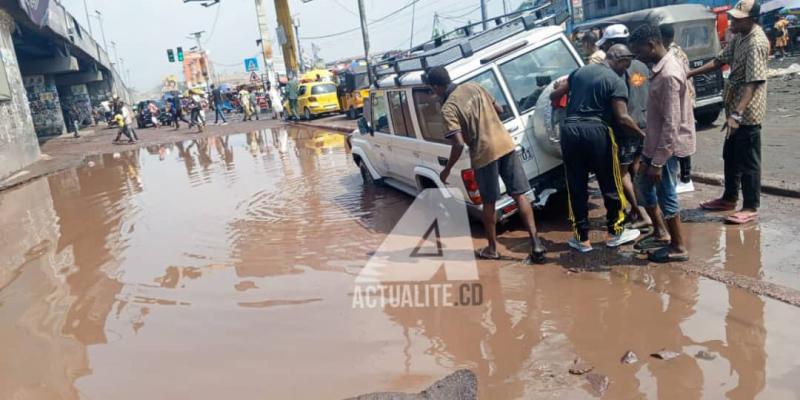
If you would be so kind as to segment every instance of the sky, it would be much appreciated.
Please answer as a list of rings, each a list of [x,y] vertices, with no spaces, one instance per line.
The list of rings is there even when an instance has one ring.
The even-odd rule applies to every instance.
[[[195,45],[195,40],[186,37],[192,32],[206,31],[200,42],[207,49],[218,73],[244,72],[243,59],[257,55],[259,51],[255,41],[259,37],[254,0],[222,0],[218,5],[206,8],[197,3],[185,3],[181,0],[59,0],[81,23],[86,24],[85,2],[91,15],[96,9],[102,13],[102,26],[108,43],[115,41],[119,56],[130,73],[130,84],[138,90],[152,90],[169,74],[181,75],[180,63],[168,63],[165,49],[181,46],[186,50]],[[479,0],[418,0],[413,7],[396,12],[414,0],[364,0],[368,21],[382,19],[369,25],[371,52],[409,48],[413,19],[415,44],[426,41],[431,37],[434,13],[439,13],[444,27],[450,29],[480,19]],[[353,29],[359,27],[357,0],[312,0],[306,4],[299,0],[289,0],[292,15],[298,19],[302,50],[310,55],[312,42],[321,49],[319,55],[326,61],[363,54],[363,44],[360,30],[328,38],[310,39]],[[274,32],[277,26],[273,0],[266,0],[273,52],[281,52]],[[503,0],[487,0],[488,16],[503,14]],[[90,20],[94,37],[102,44],[103,40],[98,19],[92,16]],[[523,0],[504,0],[511,9],[516,8]]]

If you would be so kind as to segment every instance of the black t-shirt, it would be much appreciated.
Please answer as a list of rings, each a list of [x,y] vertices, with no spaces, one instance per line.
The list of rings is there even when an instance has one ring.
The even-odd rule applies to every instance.
[[[633,60],[630,66],[626,72],[625,77],[629,95],[627,104],[628,113],[641,129],[645,129],[647,120],[647,103],[650,77],[651,73],[648,67],[643,63],[637,60]]]
[[[567,108],[567,117],[595,117],[600,118],[610,125],[613,121],[613,111],[611,105],[612,98],[618,98],[628,101],[628,89],[623,78],[617,75],[611,68],[604,64],[589,64],[573,72],[568,76],[569,94]]]

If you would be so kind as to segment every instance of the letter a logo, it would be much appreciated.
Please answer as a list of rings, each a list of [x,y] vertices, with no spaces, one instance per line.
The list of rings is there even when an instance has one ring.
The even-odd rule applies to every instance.
[[[465,203],[456,199],[453,194],[439,189],[426,189],[415,200],[356,278],[356,283],[417,282],[430,280],[443,267],[448,280],[465,281],[478,280],[478,275],[470,229]]]

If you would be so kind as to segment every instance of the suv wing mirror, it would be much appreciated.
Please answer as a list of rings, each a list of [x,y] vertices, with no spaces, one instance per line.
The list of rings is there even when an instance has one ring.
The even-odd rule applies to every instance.
[[[362,117],[358,119],[358,127],[359,131],[362,135],[367,134],[374,135],[374,132],[367,121],[366,118]]]

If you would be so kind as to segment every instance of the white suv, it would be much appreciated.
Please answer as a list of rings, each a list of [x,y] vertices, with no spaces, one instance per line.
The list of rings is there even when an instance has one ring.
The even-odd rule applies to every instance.
[[[534,114],[541,94],[552,90],[552,82],[581,66],[583,62],[558,25],[543,27],[533,15],[518,18],[498,27],[458,41],[448,42],[403,59],[391,61],[389,66],[379,64],[375,67],[376,83],[371,89],[364,117],[359,122],[359,129],[348,136],[354,160],[359,167],[365,184],[384,183],[415,196],[425,188],[445,188],[438,175],[447,163],[450,150],[449,141],[444,138],[445,131],[441,114],[441,101],[422,81],[423,71],[428,67],[445,66],[454,82],[477,82],[486,88],[502,108],[501,118],[516,144],[527,176],[534,191],[528,195],[535,206],[544,206],[549,195],[565,188],[558,137],[545,129],[534,132]],[[453,169],[449,190],[460,190],[472,216],[479,217],[481,208],[480,195],[467,150]],[[501,183],[502,197],[496,204],[498,220],[503,220],[516,213],[516,206]],[[553,114],[548,102],[541,101],[549,108],[545,114]]]

